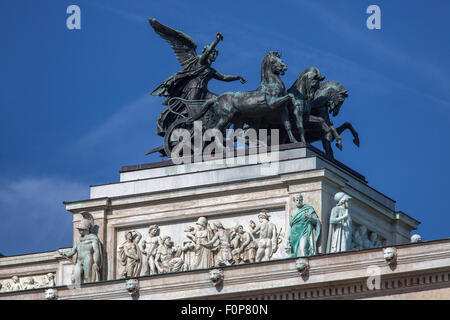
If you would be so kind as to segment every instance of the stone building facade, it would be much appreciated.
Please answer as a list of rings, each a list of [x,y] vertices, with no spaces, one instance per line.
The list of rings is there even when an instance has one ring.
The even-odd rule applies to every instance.
[[[293,144],[266,155],[252,154],[219,160],[175,165],[169,161],[121,168],[120,182],[91,187],[90,199],[65,202],[66,209],[73,214],[74,242],[85,239],[79,230],[88,211],[92,218],[89,236],[99,240],[102,246],[100,281],[74,285],[72,277],[76,255],[71,258],[63,256],[60,251],[0,258],[0,299],[132,299],[279,299],[382,299],[450,298],[450,240],[410,243],[410,234],[420,222],[395,209],[395,201],[369,186],[364,176],[336,161],[330,160],[314,147]],[[289,214],[295,207],[292,197],[301,193],[304,203],[314,208],[321,225],[316,255],[300,258],[290,256],[285,250],[290,227]],[[350,211],[354,230],[364,230],[365,244],[350,251],[326,254],[330,213],[336,204],[334,197],[340,191],[352,197]],[[386,259],[386,248],[394,248],[395,258],[391,261]],[[270,243],[270,250],[263,252],[264,243]],[[13,291],[13,275],[19,283]],[[263,232],[270,229],[271,239]],[[54,274],[54,283],[50,282],[50,274]]]

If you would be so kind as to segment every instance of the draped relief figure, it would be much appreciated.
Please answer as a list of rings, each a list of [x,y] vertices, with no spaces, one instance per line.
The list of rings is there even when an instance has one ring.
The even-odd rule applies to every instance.
[[[133,277],[139,276],[141,271],[142,261],[142,255],[140,250],[138,244],[142,237],[141,233],[134,231],[129,231],[125,233],[125,242],[122,243],[119,248],[119,262],[122,267],[121,276],[122,278]]]
[[[45,282],[45,286],[48,287],[52,287],[56,285],[55,280],[55,274],[51,273],[48,273],[46,276]]]
[[[346,194],[342,192],[337,192],[334,198],[337,204],[332,210],[330,215],[329,226],[328,241],[327,246],[326,253],[331,253],[347,251],[351,250],[352,238],[352,221],[351,217],[349,213],[349,202],[352,198]]]
[[[41,284],[33,277],[29,277],[24,280],[23,290],[27,290],[39,288],[41,287]]]
[[[11,286],[10,286],[9,282],[6,281],[2,282],[0,280],[0,293],[9,291],[11,290]]]
[[[234,235],[234,231],[229,230],[224,228],[221,222],[213,222],[215,233],[211,240],[203,245],[208,248],[212,248],[212,250],[215,254],[214,255],[215,266],[231,265],[233,261],[231,250],[231,239]]]
[[[371,248],[375,248],[383,246],[382,241],[378,234],[374,232],[372,232],[370,237],[371,247]]]
[[[213,266],[214,262],[212,251],[205,245],[210,242],[214,235],[208,223],[208,219],[205,217],[199,217],[196,223],[197,227],[195,231],[195,255],[192,264],[192,269],[198,269],[209,268]]]
[[[181,245],[182,253],[182,257],[184,261],[183,270],[187,271],[191,269],[193,262],[195,254],[195,229],[193,226],[189,225],[184,228],[184,233],[185,231],[184,238],[183,236]]]
[[[157,269],[155,263],[155,259],[157,248],[162,244],[162,240],[159,234],[159,230],[160,232],[159,226],[155,224],[149,227],[148,234],[144,240],[142,244],[141,249],[143,255],[143,275],[150,275],[157,274]]]
[[[286,253],[293,257],[309,256],[317,254],[317,244],[320,234],[320,221],[313,207],[310,206],[303,203],[303,197],[301,194],[297,194],[292,198],[296,207],[290,214],[289,219],[289,226],[290,228],[288,232],[286,246]]]
[[[184,262],[181,256],[182,252],[180,247],[175,248],[170,236],[166,236],[162,238],[162,243],[157,249],[155,257],[155,265],[159,273],[164,273],[181,271],[183,267]]]
[[[78,284],[89,282],[101,281],[101,275],[100,271],[102,267],[103,256],[102,255],[102,250],[100,241],[93,231],[94,227],[94,220],[91,214],[87,212],[80,213],[83,217],[77,227],[80,233],[80,237],[75,244],[73,248],[68,250],[62,249],[58,250],[60,255],[69,258],[77,254],[75,266],[73,270],[71,280],[73,284]]]
[[[254,238],[250,232],[244,231],[243,225],[238,225],[235,230],[235,236],[232,241],[232,249],[233,247],[232,253],[235,264],[244,263],[250,263],[255,262],[257,248],[257,244]],[[254,229],[257,226],[253,226]]]
[[[14,291],[23,290],[23,289],[18,276],[13,276],[12,278],[12,282],[11,291]]]
[[[386,240],[373,231],[369,231],[364,225],[359,226],[353,226],[352,237],[352,250],[361,250],[365,249],[381,247],[385,245]],[[371,233],[369,237],[369,232]]]

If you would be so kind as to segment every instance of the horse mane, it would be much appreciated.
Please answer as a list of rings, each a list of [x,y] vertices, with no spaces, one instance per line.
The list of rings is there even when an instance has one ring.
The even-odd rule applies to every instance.
[[[311,73],[320,74],[320,72],[318,68],[313,66],[314,67],[309,67],[302,71],[293,84],[290,89],[295,89],[299,91],[300,92],[302,92],[302,86],[303,86],[305,82],[305,78]]]
[[[267,69],[270,65],[272,56],[275,56],[279,58],[281,57],[281,54],[279,52],[275,51],[270,51],[265,55],[261,64],[261,82],[263,82],[264,81],[266,76],[265,73]]]
[[[319,97],[326,97],[329,99],[336,95],[336,94],[340,94],[344,96],[344,98],[348,97],[348,92],[343,85],[338,82],[334,81],[326,81],[320,84],[320,88],[315,92],[315,100]]]

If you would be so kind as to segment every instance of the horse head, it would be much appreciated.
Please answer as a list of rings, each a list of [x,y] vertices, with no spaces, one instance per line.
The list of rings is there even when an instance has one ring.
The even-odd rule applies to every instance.
[[[281,59],[281,54],[275,51],[271,51],[266,54],[262,62],[261,67],[261,81],[268,80],[268,78],[272,75],[284,75],[285,71],[287,70],[287,66],[286,65]]]
[[[306,99],[310,101],[314,98],[314,93],[318,90],[320,86],[320,82],[326,78],[320,74],[320,70],[316,67],[310,67],[302,71],[292,86],[288,91],[298,91]]]
[[[344,101],[348,96],[348,92],[339,82],[333,81],[327,81],[320,84],[319,89],[315,92],[314,101],[321,101],[323,102],[318,104],[326,104],[329,109],[329,113],[332,113],[333,116],[337,116]]]

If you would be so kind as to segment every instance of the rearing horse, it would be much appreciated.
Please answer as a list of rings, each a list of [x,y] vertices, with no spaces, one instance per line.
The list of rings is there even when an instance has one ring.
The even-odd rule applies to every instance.
[[[198,115],[193,118],[192,121],[200,119],[211,106],[218,119],[215,127],[221,131],[234,120],[238,122],[240,121],[236,118],[245,119],[250,122],[256,121],[269,114],[280,118],[289,136],[291,142],[297,142],[292,132],[288,111],[286,107],[282,107],[289,101],[294,102],[294,96],[291,94],[287,94],[284,84],[280,77],[287,69],[286,65],[283,63],[278,52],[273,51],[266,54],[261,65],[261,82],[258,88],[254,91],[242,92],[226,92],[215,98],[206,101]]]

